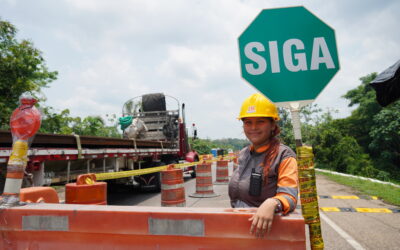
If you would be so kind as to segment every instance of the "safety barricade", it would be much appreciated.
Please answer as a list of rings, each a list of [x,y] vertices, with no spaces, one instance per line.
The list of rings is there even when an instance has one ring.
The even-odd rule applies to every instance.
[[[202,163],[197,165],[196,170],[197,175],[196,176],[196,192],[193,194],[189,195],[190,197],[201,198],[208,198],[220,196],[218,194],[214,193],[213,188],[212,180],[212,176],[211,163],[208,163],[204,162]]]
[[[186,205],[184,185],[183,176],[183,170],[174,168],[171,164],[167,169],[161,172],[161,206],[166,207],[172,206],[175,207],[183,207]]]
[[[305,227],[304,220],[300,214],[295,212],[287,216],[276,215],[269,236],[261,239],[249,234],[251,223],[248,219],[253,215],[255,209],[192,208],[160,207],[110,206],[90,206],[66,204],[45,204],[41,203],[2,210],[2,218],[0,222],[0,249],[27,249],[56,250],[71,249],[75,250],[98,249],[248,249],[305,249],[306,245]]]
[[[65,189],[65,203],[70,204],[75,204],[96,205],[107,205],[107,182],[96,182],[96,174],[84,174],[77,177],[76,183],[70,183],[66,184]]]
[[[57,193],[55,189],[50,187],[30,187],[26,188],[22,188],[20,191],[19,198],[20,196],[20,201],[24,202],[33,203],[38,203],[42,202],[47,203],[59,203],[59,198]]]
[[[214,183],[214,184],[221,185],[227,184],[229,183],[228,168],[228,160],[224,160],[222,159],[217,161],[216,170],[216,180]]]

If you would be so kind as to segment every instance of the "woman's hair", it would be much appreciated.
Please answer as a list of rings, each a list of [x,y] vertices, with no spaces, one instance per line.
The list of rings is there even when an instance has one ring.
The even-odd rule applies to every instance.
[[[263,174],[263,179],[264,185],[266,185],[268,180],[268,175],[271,165],[276,158],[279,152],[280,141],[278,137],[276,136],[278,136],[280,132],[280,128],[276,122],[272,119],[271,120],[272,123],[275,124],[275,128],[271,133],[271,137],[268,149],[267,149],[264,161]]]

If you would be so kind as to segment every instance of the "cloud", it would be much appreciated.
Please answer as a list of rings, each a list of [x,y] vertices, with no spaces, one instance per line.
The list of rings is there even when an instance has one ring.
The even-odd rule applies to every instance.
[[[123,103],[129,99],[142,94],[160,92],[176,97],[181,103],[185,103],[188,124],[196,123],[200,137],[218,138],[227,137],[244,138],[240,122],[236,118],[242,101],[256,90],[242,79],[240,73],[237,38],[263,8],[303,5],[335,29],[341,69],[316,100],[320,106],[338,109],[337,117],[345,117],[351,112],[342,96],[349,90],[358,86],[360,77],[376,71],[380,72],[398,60],[400,53],[400,33],[396,32],[400,18],[395,10],[400,9],[400,1],[347,1],[343,0],[320,3],[313,1],[271,1],[253,0],[191,1],[181,0],[159,1],[123,0],[119,1],[85,0],[68,0],[62,1],[40,0],[34,2],[6,1],[2,2],[1,17],[17,25],[20,38],[30,38],[42,52],[50,69],[59,71],[59,79],[51,84],[51,88],[43,90],[48,99],[46,104],[60,110],[68,108],[72,114],[81,116],[113,114],[120,115]]]

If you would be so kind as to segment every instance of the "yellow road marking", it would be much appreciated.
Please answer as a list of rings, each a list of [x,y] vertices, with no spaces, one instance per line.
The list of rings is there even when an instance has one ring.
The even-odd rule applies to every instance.
[[[390,210],[385,208],[354,208],[357,212],[364,213],[394,213]]]
[[[361,199],[357,196],[332,196],[333,199]]]
[[[327,212],[340,212],[340,209],[336,207],[320,207],[321,210]]]

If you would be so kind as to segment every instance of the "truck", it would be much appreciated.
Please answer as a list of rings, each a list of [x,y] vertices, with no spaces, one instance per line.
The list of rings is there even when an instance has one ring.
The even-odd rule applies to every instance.
[[[190,149],[185,120],[185,104],[181,105],[176,98],[160,93],[152,93],[133,98],[125,102],[122,109],[122,118],[131,118],[145,126],[145,131],[140,131],[131,124],[123,130],[123,138],[114,138],[72,135],[62,135],[39,133],[32,140],[28,156],[29,160],[26,166],[23,187],[36,186],[42,186],[73,181],[79,175],[85,173],[107,173],[150,168],[164,165],[198,161],[199,157],[197,153]],[[108,182],[138,187],[141,189],[159,191],[161,187],[160,172],[109,180]],[[10,131],[0,130],[0,189],[3,189],[8,160],[12,149],[12,136]],[[196,177],[195,165],[184,168],[184,172],[189,173],[192,177]]]

